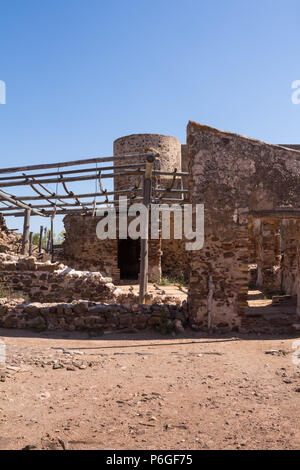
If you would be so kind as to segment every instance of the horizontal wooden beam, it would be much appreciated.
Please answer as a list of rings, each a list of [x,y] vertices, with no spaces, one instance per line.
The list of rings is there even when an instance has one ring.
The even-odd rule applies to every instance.
[[[47,179],[41,179],[36,180],[34,176],[28,176],[27,178],[20,181],[6,182],[0,182],[0,188],[3,188],[19,186],[26,186],[34,184],[58,184],[64,182],[76,182],[94,180],[98,180],[99,175],[91,174],[93,175],[70,177],[63,177],[56,179],[51,178]],[[144,172],[137,170],[132,170],[132,171],[117,173],[101,174],[101,179],[105,179],[123,176],[138,175]]]
[[[140,153],[128,155],[114,156],[107,157],[87,158],[78,160],[63,162],[25,166],[18,167],[4,168],[0,169],[0,174],[39,170],[56,168],[60,169],[65,167],[76,166],[91,164],[117,161],[125,161],[129,159],[136,158],[143,160],[145,160],[148,156],[156,158],[160,155],[157,153],[151,152],[149,153]]]
[[[93,197],[92,198],[100,197],[104,197],[112,195],[119,194],[121,195],[125,193],[129,194],[131,190],[132,192],[132,188],[127,188],[129,189],[115,191],[111,191],[103,193],[100,192],[94,193],[75,194],[69,195],[59,195],[31,196],[21,196],[19,197],[15,200],[10,197],[13,201],[19,200],[26,201],[38,201],[48,199],[46,200],[70,199],[74,199],[74,197],[79,198],[77,199]],[[135,191],[140,191],[143,189],[141,188],[136,188]],[[0,193],[1,197],[2,193]]]
[[[11,203],[15,206],[23,210],[32,210],[32,214],[33,214],[45,217],[43,216],[46,216],[41,212],[34,210],[31,209],[30,205],[25,204],[21,201],[19,199],[17,200],[14,199],[0,191],[0,200],[3,199]]]
[[[21,175],[10,176],[0,177],[0,181],[10,181],[19,180],[23,179],[27,177],[35,177],[33,178],[47,177],[65,175],[77,174],[91,172],[95,174],[96,173],[104,171],[118,170],[121,169],[141,168],[145,167],[145,162],[141,161],[141,163],[132,164],[118,165],[114,165],[98,167],[90,168],[81,168],[74,170],[58,170],[54,172],[40,173],[35,173],[31,175],[27,175],[24,173]]]

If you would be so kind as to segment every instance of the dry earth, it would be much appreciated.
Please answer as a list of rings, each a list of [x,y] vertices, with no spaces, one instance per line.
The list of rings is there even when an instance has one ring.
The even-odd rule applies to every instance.
[[[297,338],[238,336],[213,337],[191,331],[181,335],[164,337],[151,332],[130,335],[118,334],[89,338],[87,334],[40,334],[15,330],[0,330],[0,338],[6,343],[7,361],[0,383],[0,449],[21,449],[25,447],[43,449],[300,449],[300,365],[293,364],[292,345]]]

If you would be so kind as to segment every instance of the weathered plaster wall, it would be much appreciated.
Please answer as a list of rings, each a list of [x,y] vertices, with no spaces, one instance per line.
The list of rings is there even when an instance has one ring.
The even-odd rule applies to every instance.
[[[188,126],[187,136],[190,164],[190,199],[193,204],[205,203],[205,245],[203,250],[191,253],[191,279],[189,291],[189,304],[191,320],[200,327],[205,326],[211,321],[211,325],[233,328],[239,327],[241,319],[247,305],[249,248],[248,222],[248,210],[264,210],[282,207],[294,207],[299,205],[300,197],[300,175],[299,152],[268,144],[190,122]]]

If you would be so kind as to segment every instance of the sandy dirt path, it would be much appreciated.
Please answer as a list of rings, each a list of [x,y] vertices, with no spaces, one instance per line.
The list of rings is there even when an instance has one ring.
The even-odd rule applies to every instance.
[[[130,335],[112,334],[90,339],[86,334],[39,334],[17,330],[0,330],[0,338],[6,344],[7,360],[0,379],[0,449],[21,449],[27,446],[40,449],[300,449],[300,365],[293,364],[292,345],[297,338],[272,338],[241,336],[210,337],[191,331],[175,337],[164,337],[151,332]],[[275,349],[271,355],[265,353]]]

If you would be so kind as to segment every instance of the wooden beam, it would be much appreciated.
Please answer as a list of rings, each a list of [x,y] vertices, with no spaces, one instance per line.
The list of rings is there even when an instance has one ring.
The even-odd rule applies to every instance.
[[[145,299],[148,289],[148,279],[149,257],[149,210],[151,202],[152,182],[152,171],[154,162],[154,158],[148,157],[144,176],[143,193],[143,203],[147,210],[146,227],[145,226],[146,238],[141,240],[140,270],[140,282],[139,301],[140,305],[145,303]]]
[[[60,169],[66,167],[73,166],[77,166],[98,163],[103,162],[118,161],[123,161],[134,158],[146,159],[148,156],[156,158],[159,155],[153,152],[145,154],[140,154],[140,153],[129,155],[116,156],[97,158],[88,158],[77,160],[65,162],[60,162],[48,164],[33,165],[20,167],[4,168],[0,169],[0,174],[9,173],[13,173],[25,171],[29,171],[47,169],[58,168]]]
[[[34,175],[31,175],[20,181],[6,182],[0,183],[0,188],[14,187],[21,186],[26,186],[34,184],[57,184],[65,182],[73,182],[88,181],[98,179],[98,175],[92,174],[91,175],[83,176],[69,177],[65,178],[63,177],[56,179],[51,178],[47,179],[36,180]],[[117,173],[101,174],[101,179],[111,179],[115,177],[125,176],[136,175],[142,174],[142,171],[136,170],[132,171]]]
[[[99,167],[89,168],[81,168],[74,170],[60,170],[53,172],[41,173],[37,173],[30,175],[26,175],[24,172],[22,175],[10,176],[0,177],[0,181],[8,181],[21,180],[27,177],[31,176],[35,178],[47,177],[65,175],[77,174],[90,172],[95,174],[99,172],[115,170],[124,169],[124,170],[134,168],[143,168],[145,165],[145,161],[140,163],[120,165],[115,165]]]
[[[30,232],[29,237],[29,256],[32,256],[33,250],[33,232]]]
[[[42,252],[42,248],[43,234],[44,227],[42,225],[40,228],[39,244],[39,254],[43,253]]]
[[[20,199],[22,198],[15,199],[12,197],[5,194],[1,191],[0,192],[0,202],[2,198],[3,199],[11,203],[15,206],[25,210],[30,209],[35,215],[44,216],[44,214],[40,212],[34,210],[29,206],[31,205],[24,204]]]
[[[26,209],[24,213],[24,221],[23,232],[22,249],[22,253],[23,255],[27,255],[29,250],[29,243],[30,221],[31,211],[30,209]]]
[[[22,196],[18,197],[18,200],[27,201],[36,201],[48,199],[50,200],[65,199],[72,199],[75,197],[74,196],[80,199],[81,198],[86,198],[93,197],[91,198],[99,197],[103,197],[118,194],[122,194],[130,192],[131,188],[128,189],[115,191],[112,191],[103,193],[99,192],[95,193],[77,194],[69,195],[62,195],[44,196],[46,197],[40,196]],[[142,191],[142,188],[137,188],[136,191]],[[10,198],[12,203],[15,202],[12,198]],[[0,198],[2,197],[2,193],[0,191]]]

